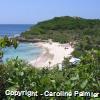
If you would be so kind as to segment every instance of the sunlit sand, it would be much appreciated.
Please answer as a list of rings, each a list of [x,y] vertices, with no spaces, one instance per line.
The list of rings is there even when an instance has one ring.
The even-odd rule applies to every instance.
[[[43,67],[52,67],[60,63],[63,63],[61,62],[65,59],[64,58],[71,56],[71,52],[72,53],[74,49],[69,43],[67,44],[61,44],[57,42],[48,43],[46,42],[39,42],[41,43],[37,43],[37,45],[43,48],[43,52],[42,53],[36,60],[30,61],[30,64],[36,67],[40,67],[38,68]]]

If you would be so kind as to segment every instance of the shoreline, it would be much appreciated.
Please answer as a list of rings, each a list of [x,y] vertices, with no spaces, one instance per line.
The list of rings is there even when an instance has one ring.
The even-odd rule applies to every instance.
[[[43,49],[43,51],[38,58],[29,62],[29,64],[30,64],[35,67],[40,68],[47,67],[51,67],[49,68],[56,66],[54,65],[61,64],[63,62],[64,58],[67,58],[71,56],[71,54],[74,50],[74,49],[69,43],[63,44],[58,43],[60,42],[54,42],[50,43],[46,42],[39,42],[34,44],[38,45],[37,46]]]
[[[27,39],[21,36],[18,36],[14,38],[18,40],[16,41],[23,42],[28,42],[31,43],[29,42],[33,43],[46,42],[47,42],[47,40],[35,39]]]

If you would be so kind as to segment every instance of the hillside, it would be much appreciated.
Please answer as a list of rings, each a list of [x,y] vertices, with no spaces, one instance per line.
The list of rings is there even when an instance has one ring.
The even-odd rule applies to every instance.
[[[45,21],[41,22],[40,22],[32,27],[31,28],[30,30],[23,33],[22,32],[22,37],[26,38],[27,39],[44,39],[42,40],[53,39],[51,40],[56,41],[62,43],[71,42],[75,41],[77,44],[75,46],[75,52],[74,50],[73,55],[77,57],[77,56],[80,57],[80,56],[85,54],[88,51],[93,50],[91,49],[100,50],[100,20],[98,19],[86,19],[78,17],[72,17],[66,16],[64,17],[56,17],[50,20]]]
[[[33,38],[44,39],[48,39],[50,38],[54,40],[52,41],[58,41],[63,43],[68,41],[77,40],[84,35],[94,35],[98,37],[100,34],[100,20],[98,19],[86,19],[78,17],[73,17],[66,16],[62,17],[56,17],[50,20],[45,21],[41,22],[40,22],[32,27],[31,28],[30,30],[23,33],[22,34],[23,37],[28,38]]]

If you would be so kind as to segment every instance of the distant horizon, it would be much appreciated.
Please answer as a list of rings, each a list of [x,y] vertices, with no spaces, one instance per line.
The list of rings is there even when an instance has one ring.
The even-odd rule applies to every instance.
[[[41,22],[52,19],[56,17],[66,17],[64,16],[55,16],[55,17],[43,20],[39,21],[35,23],[0,23],[0,25],[34,25],[40,22]],[[70,17],[79,17],[85,19],[91,19],[92,20],[96,19],[100,20],[100,18],[86,18],[78,16],[68,16]],[[65,15],[67,16],[69,15]]]
[[[0,25],[35,25],[33,24],[25,23],[27,24],[21,23],[6,23],[8,24],[4,23],[2,24],[1,22]]]

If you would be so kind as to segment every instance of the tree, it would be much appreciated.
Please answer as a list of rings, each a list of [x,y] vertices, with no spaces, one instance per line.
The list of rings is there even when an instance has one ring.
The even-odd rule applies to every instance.
[[[8,38],[6,35],[4,38],[0,38],[0,61],[2,61],[3,53],[2,48],[4,48],[12,46],[16,49],[18,45],[18,43],[16,39],[14,38]]]
[[[5,68],[2,60],[3,54],[2,48],[13,46],[16,50],[18,44],[16,40],[17,39],[12,39],[7,37],[6,35],[4,38],[0,38],[0,98],[1,100],[4,94],[5,88],[7,84],[6,85],[6,80],[8,76],[7,77],[7,72],[6,68]]]

